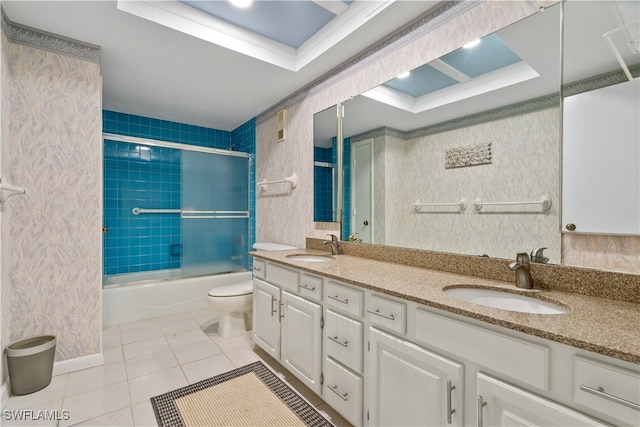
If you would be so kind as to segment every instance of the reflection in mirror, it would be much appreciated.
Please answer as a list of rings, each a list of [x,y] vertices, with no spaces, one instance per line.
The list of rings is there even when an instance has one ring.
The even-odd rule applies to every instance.
[[[314,115],[314,222],[337,222],[337,203],[336,199],[337,195],[336,181],[337,177],[336,163],[337,159],[336,153],[337,117],[337,106],[333,106]]]
[[[565,42],[563,76],[563,177],[562,226],[567,232],[615,235],[640,235],[640,78],[640,1],[620,1],[566,2],[564,12],[565,25],[564,38]]]
[[[560,262],[559,205],[559,170],[560,8],[558,4],[484,38],[474,48],[461,48],[410,73],[404,80],[394,80],[344,103],[345,155],[345,195],[349,195],[351,224],[343,233],[343,240],[353,233],[372,243],[456,253],[513,258],[517,252],[539,253],[538,261]]]

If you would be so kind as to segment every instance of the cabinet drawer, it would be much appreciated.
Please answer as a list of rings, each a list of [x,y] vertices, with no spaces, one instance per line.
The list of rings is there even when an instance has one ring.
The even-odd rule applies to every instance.
[[[371,323],[399,333],[404,334],[406,331],[406,303],[395,301],[387,298],[375,295],[372,295],[367,306],[367,311],[368,317]]]
[[[363,294],[361,291],[344,286],[332,281],[327,281],[325,290],[327,306],[335,308],[358,317],[362,317],[363,301]]]
[[[322,289],[323,279],[320,277],[312,275],[304,272],[301,276],[299,285],[298,286],[298,290],[301,295],[314,300],[321,301],[322,299]]]
[[[297,270],[293,270],[273,263],[268,263],[266,269],[266,280],[271,283],[293,292],[298,292],[299,278],[300,274]]]
[[[640,372],[632,371],[580,356],[575,356],[574,396],[575,402],[600,412],[612,416],[625,424],[637,425],[640,420]]]
[[[323,391],[323,396],[326,402],[344,417],[351,423],[356,426],[362,425],[362,378],[342,367],[333,360],[325,358],[325,385]]]
[[[514,337],[489,330],[420,309],[416,309],[416,328],[415,337],[418,341],[452,354],[461,355],[478,364],[506,376],[546,391],[549,387],[549,348],[544,346],[518,339]]]
[[[603,423],[599,421],[558,403],[487,375],[480,372],[477,376],[477,425],[498,426],[582,426],[605,427]]]
[[[258,258],[253,258],[253,273],[255,278],[263,279],[265,278],[266,262],[262,260],[256,259]]]
[[[339,314],[331,310],[327,310],[326,313],[324,329],[325,333],[325,346],[327,355],[337,360],[357,372],[362,372],[363,327],[362,323]]]

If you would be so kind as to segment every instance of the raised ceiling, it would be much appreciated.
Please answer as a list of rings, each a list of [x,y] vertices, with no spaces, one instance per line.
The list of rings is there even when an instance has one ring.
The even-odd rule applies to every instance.
[[[192,7],[191,2],[165,1],[3,1],[2,6],[11,22],[100,46],[103,81],[103,107],[109,110],[227,130],[231,130],[319,78],[357,54],[439,5],[440,1],[378,1],[356,0],[351,2],[269,1],[253,3],[257,8],[252,19],[234,23],[222,10],[238,13],[223,2],[198,2],[199,9]],[[302,7],[323,11],[306,15],[296,12],[283,20],[287,10]],[[281,27],[291,25],[283,35],[278,36],[257,27]],[[204,3],[211,3],[207,10]]]

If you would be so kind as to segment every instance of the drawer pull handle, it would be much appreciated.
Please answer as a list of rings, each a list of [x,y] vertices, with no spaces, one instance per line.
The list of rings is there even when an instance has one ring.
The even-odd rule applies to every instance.
[[[329,294],[328,298],[344,304],[348,304],[349,301],[348,298],[343,300],[338,297],[338,295],[334,296],[330,296]]]
[[[329,336],[327,338],[332,341],[346,348],[348,345],[348,340],[343,341],[345,342],[339,340],[337,336],[333,337]]]
[[[284,310],[284,305],[286,305],[282,302],[280,302],[279,306],[280,312],[280,316],[279,314],[280,319],[283,319],[285,317]]]
[[[336,384],[335,386],[327,385],[327,387],[341,398],[342,400],[347,401],[348,399],[348,393],[345,393],[343,394],[338,391],[337,390],[338,386]]]
[[[253,266],[253,270],[256,271],[261,271],[261,268],[257,266]]]
[[[484,420],[483,419],[483,409],[487,404],[488,403],[484,402],[482,395],[478,395],[477,416],[477,426],[479,427],[483,427]]]
[[[640,405],[610,394],[605,392],[603,388],[601,387],[594,388],[581,384],[580,387],[581,390],[598,396],[612,401],[628,407],[636,410],[640,410]]]
[[[457,411],[454,409],[452,409],[452,392],[456,387],[452,385],[452,384],[451,380],[447,380],[447,423],[450,424],[452,423],[452,415]]]
[[[313,287],[309,287],[308,285],[304,284],[300,284],[299,287],[301,287],[312,292],[314,292],[316,288],[315,286]]]
[[[277,303],[275,308],[273,303],[278,301],[272,296],[271,297],[271,317],[273,317],[277,312]]]
[[[376,309],[375,311],[369,310],[368,309],[368,313],[376,315],[390,320],[395,320],[395,316],[393,314],[387,315],[389,314],[380,313],[379,310]]]

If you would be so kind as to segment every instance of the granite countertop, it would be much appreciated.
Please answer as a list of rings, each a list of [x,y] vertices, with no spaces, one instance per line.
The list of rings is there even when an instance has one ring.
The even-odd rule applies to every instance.
[[[515,330],[636,364],[640,364],[640,304],[560,291],[542,291],[527,295],[551,301],[570,308],[570,312],[563,314],[533,314],[496,309],[467,302],[444,293],[443,289],[448,286],[465,285],[498,287],[517,292],[514,284],[386,262],[346,255],[337,255],[331,262],[309,262],[293,260],[286,255],[305,253],[325,255],[328,253],[306,249],[249,253],[254,257],[276,262],[347,283],[416,302],[428,306]]]

